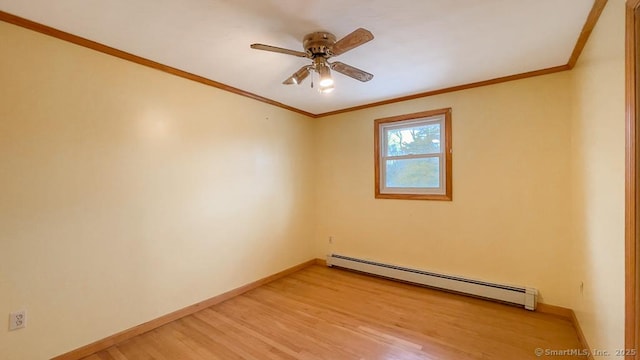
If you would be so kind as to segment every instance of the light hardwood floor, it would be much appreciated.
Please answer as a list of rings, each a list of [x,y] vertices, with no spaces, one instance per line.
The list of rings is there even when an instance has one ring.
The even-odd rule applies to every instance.
[[[325,359],[329,360],[354,359],[439,359],[443,360],[474,359],[541,359],[534,354],[536,348],[557,350],[581,348],[576,332],[571,323],[563,318],[481,300],[316,265],[136,337],[88,357],[84,360],[183,359]]]

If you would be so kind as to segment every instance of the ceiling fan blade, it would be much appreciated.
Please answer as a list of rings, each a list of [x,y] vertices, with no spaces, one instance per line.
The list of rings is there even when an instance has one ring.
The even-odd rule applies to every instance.
[[[338,41],[333,45],[332,52],[334,56],[336,56],[346,52],[367,42],[372,40],[374,38],[373,34],[369,31],[363,28],[359,28],[354,31]]]
[[[273,52],[286,54],[301,57],[307,57],[307,54],[304,52],[286,49],[268,45],[260,44],[253,44],[249,46],[253,49],[255,49]]]
[[[332,62],[331,65],[331,69],[350,77],[363,82],[366,82],[372,79],[374,75],[354,67],[340,62]]]

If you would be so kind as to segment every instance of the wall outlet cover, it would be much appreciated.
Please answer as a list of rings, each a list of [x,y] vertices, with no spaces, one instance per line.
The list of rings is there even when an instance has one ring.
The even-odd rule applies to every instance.
[[[14,312],[13,312],[9,314],[9,330],[17,330],[26,327],[26,323],[27,319],[26,314],[26,310],[22,310]]]

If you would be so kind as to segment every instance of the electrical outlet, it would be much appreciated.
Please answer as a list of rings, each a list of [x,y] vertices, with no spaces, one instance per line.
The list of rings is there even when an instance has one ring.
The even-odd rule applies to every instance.
[[[9,314],[10,321],[9,326],[9,330],[15,330],[20,329],[26,327],[26,323],[27,319],[26,314],[26,310],[21,310],[19,311],[13,312]]]

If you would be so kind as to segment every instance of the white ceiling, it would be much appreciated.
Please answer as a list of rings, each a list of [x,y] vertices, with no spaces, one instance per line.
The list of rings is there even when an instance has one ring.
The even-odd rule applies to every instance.
[[[318,114],[389,99],[566,64],[595,0],[325,0],[321,1],[291,0],[0,0],[0,10],[228,85],[274,100],[310,113]],[[340,38],[359,27],[367,28],[376,39],[331,60],[338,60],[374,74],[374,79],[365,84],[334,72],[336,91],[323,95],[309,87],[309,78],[301,85],[282,86],[281,82],[306,63],[308,59],[250,49],[251,43],[261,43],[302,51],[301,39],[309,32],[328,30]]]

